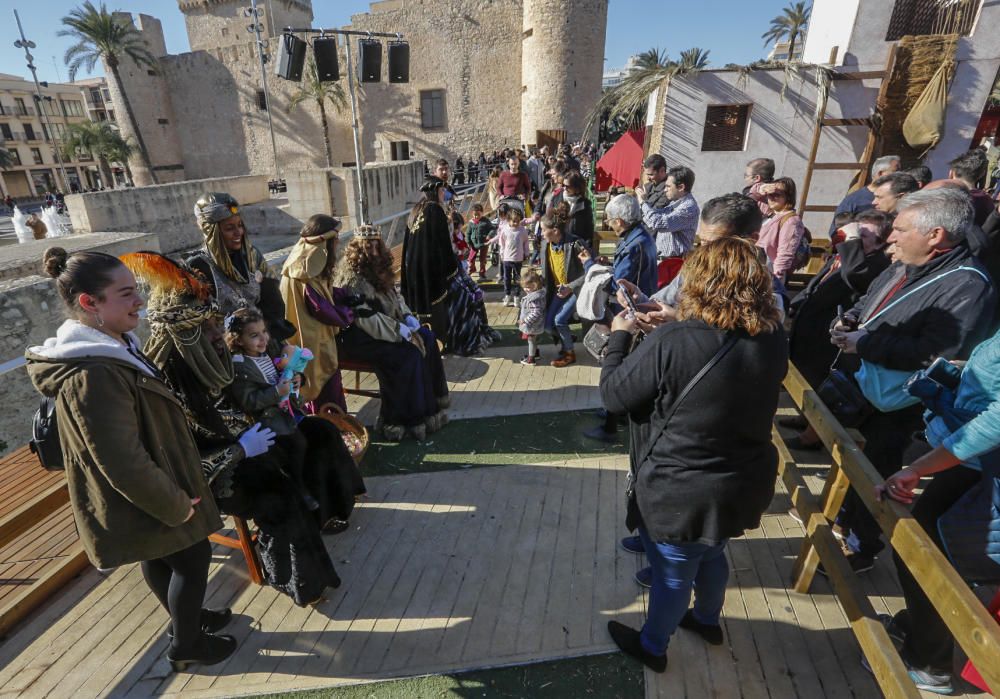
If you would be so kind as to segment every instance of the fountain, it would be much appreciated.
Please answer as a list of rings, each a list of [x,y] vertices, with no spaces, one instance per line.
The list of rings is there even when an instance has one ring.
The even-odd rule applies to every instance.
[[[16,205],[13,210],[12,222],[18,243],[26,243],[34,240],[34,235],[32,230],[26,225],[27,217]]]
[[[59,214],[55,207],[47,207],[42,209],[40,216],[41,220],[45,223],[48,233],[47,237],[52,238],[58,238],[67,236],[73,234],[73,230],[68,216],[64,214]]]

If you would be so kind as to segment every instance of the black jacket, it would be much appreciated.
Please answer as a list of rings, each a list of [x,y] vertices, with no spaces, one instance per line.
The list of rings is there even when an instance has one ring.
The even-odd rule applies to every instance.
[[[860,238],[843,242],[835,248],[840,261],[839,269],[827,277],[837,257],[833,255],[791,303],[789,313],[794,319],[790,335],[790,359],[812,386],[817,387],[826,376],[837,352],[836,347],[831,344],[828,330],[836,315],[838,306],[848,311],[866,291],[873,280],[888,267],[890,262],[882,249],[866,255]]]
[[[941,356],[951,359],[965,359],[979,342],[986,338],[994,315],[996,295],[984,267],[963,243],[920,266],[893,264],[872,282],[867,293],[847,315],[863,323],[869,332],[858,341],[858,354],[860,358],[889,369],[915,371],[926,366],[937,357]],[[960,267],[973,268],[960,270],[916,290],[921,285],[944,273]],[[905,276],[905,281],[886,303],[882,303],[888,294]],[[883,312],[875,314],[881,305]],[[903,298],[910,290],[914,293]]]
[[[599,383],[604,405],[609,412],[629,414],[631,443],[630,456],[635,477],[635,500],[630,505],[627,526],[632,529],[642,523],[655,541],[717,544],[757,527],[773,496],[777,471],[777,455],[770,436],[781,384],[787,370],[787,342],[783,329],[751,337],[741,332],[735,346],[699,381],[676,410],[667,429],[659,430],[676,397],[724,344],[727,334],[700,321],[674,321],[654,331],[627,357],[631,337],[627,332],[612,332]],[[635,462],[653,445],[644,464]]]
[[[574,236],[583,240],[589,247],[594,244],[595,233],[594,214],[590,200],[583,194],[570,209],[568,222],[566,228],[567,235]]]

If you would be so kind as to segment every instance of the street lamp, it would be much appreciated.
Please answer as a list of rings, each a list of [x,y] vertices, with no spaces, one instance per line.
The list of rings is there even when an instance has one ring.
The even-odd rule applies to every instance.
[[[55,131],[51,126],[42,105],[43,98],[37,75],[36,67],[33,63],[34,56],[30,53],[30,49],[36,49],[36,44],[26,38],[17,10],[13,10],[21,39],[14,42],[15,47],[24,49],[28,68],[32,73],[35,89],[35,101],[39,111],[39,115],[47,133],[53,144],[53,151],[55,160],[61,174],[63,183],[63,191],[70,191],[68,179],[59,150],[59,144]]]
[[[247,27],[248,32],[255,36],[262,81],[265,108],[267,115],[276,179],[280,180],[281,176],[275,140],[265,65],[269,58],[264,52],[268,42],[260,37],[263,26],[260,20],[261,11],[257,6],[256,0],[251,0],[251,6],[243,10],[244,16],[252,19],[252,23]]]

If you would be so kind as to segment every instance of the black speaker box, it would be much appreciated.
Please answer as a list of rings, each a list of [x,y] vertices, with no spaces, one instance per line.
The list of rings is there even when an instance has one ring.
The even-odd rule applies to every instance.
[[[389,83],[409,83],[410,48],[408,43],[398,42],[388,43]]]
[[[282,34],[280,41],[280,48],[279,57],[276,67],[276,74],[285,79],[295,81],[301,81],[306,53],[306,43],[292,34]]]
[[[322,37],[314,40],[313,45],[315,60],[320,81],[337,81],[340,77],[339,70],[338,47],[338,42],[336,38],[326,37]]]
[[[369,39],[364,39],[359,42],[360,50],[360,82],[365,83],[369,83],[380,82],[381,78],[382,54],[382,46],[380,41]]]

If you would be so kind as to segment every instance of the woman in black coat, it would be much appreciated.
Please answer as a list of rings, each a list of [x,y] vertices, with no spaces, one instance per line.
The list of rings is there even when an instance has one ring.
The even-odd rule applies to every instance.
[[[630,415],[632,483],[626,525],[637,529],[653,572],[647,621],[640,632],[612,620],[607,627],[619,648],[656,672],[665,671],[667,645],[677,626],[695,631],[712,644],[722,644],[720,619],[729,572],[724,550],[729,539],[757,527],[774,494],[778,458],[771,440],[772,423],[787,365],[787,342],[775,303],[771,276],[750,241],[727,237],[696,248],[685,263],[684,285],[677,321],[654,330],[630,353],[636,322],[624,312],[615,317],[600,382],[603,405],[610,412]],[[688,609],[692,587],[695,593],[694,608]]]

